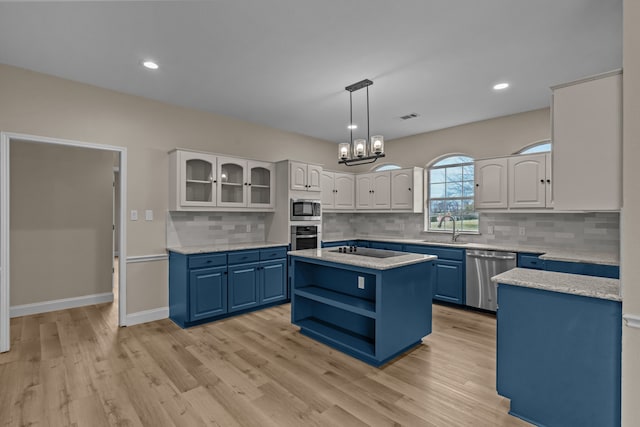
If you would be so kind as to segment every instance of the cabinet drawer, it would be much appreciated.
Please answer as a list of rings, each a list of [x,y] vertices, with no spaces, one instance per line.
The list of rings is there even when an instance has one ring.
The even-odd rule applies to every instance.
[[[405,245],[405,251],[410,252],[423,254],[436,255],[440,259],[463,261],[465,257],[465,253],[464,249],[449,248],[443,247],[438,247],[422,245]]]
[[[286,258],[287,247],[278,247],[276,248],[268,248],[260,250],[260,261],[276,259]]]
[[[398,243],[386,242],[381,242],[374,241],[370,242],[370,248],[387,250],[398,251],[403,251],[403,244]]]
[[[228,262],[230,265],[233,264],[247,263],[252,262],[259,261],[260,257],[260,250],[249,250],[251,251],[246,251],[228,252]]]
[[[518,264],[517,262],[518,267],[525,268],[543,270],[544,268],[544,261],[538,258],[540,256],[537,254],[533,254],[519,253],[518,256]]]
[[[188,262],[188,266],[190,269],[206,267],[210,267],[226,265],[227,261],[227,257],[224,253],[222,254],[212,254],[190,255]]]

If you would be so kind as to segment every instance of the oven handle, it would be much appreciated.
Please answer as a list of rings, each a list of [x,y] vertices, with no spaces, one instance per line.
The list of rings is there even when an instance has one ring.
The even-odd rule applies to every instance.
[[[317,234],[315,235],[295,235],[293,236],[297,239],[301,239],[301,238],[305,239],[312,238],[317,238]]]
[[[467,254],[468,257],[479,258],[493,259],[502,260],[513,260],[517,258],[514,256],[499,256],[491,255],[471,254]]]

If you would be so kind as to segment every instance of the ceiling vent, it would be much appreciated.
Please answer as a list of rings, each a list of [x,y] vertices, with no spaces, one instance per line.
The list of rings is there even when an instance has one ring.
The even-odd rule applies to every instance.
[[[411,113],[400,117],[402,120],[407,120],[419,117],[417,113]]]

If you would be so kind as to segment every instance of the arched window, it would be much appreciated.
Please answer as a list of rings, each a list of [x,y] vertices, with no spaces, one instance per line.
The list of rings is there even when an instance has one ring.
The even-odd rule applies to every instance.
[[[474,159],[468,156],[452,155],[441,159],[433,164],[428,168],[427,185],[427,211],[426,215],[427,231],[442,231],[453,230],[453,221],[449,218],[442,219],[448,215],[455,219],[456,231],[478,233],[478,216],[474,208]]]
[[[392,170],[401,169],[401,166],[394,164],[382,164],[384,165],[380,165],[374,168],[373,171],[383,171]]]
[[[529,145],[514,154],[531,154],[538,153],[551,152],[552,148],[552,144],[550,140],[546,140]]]

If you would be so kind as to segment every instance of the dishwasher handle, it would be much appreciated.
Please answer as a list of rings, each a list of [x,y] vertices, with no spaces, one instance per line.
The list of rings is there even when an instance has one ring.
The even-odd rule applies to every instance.
[[[490,259],[505,260],[514,260],[517,258],[514,256],[501,256],[491,255],[475,254],[471,254],[467,253],[468,258],[469,257],[478,258]]]

